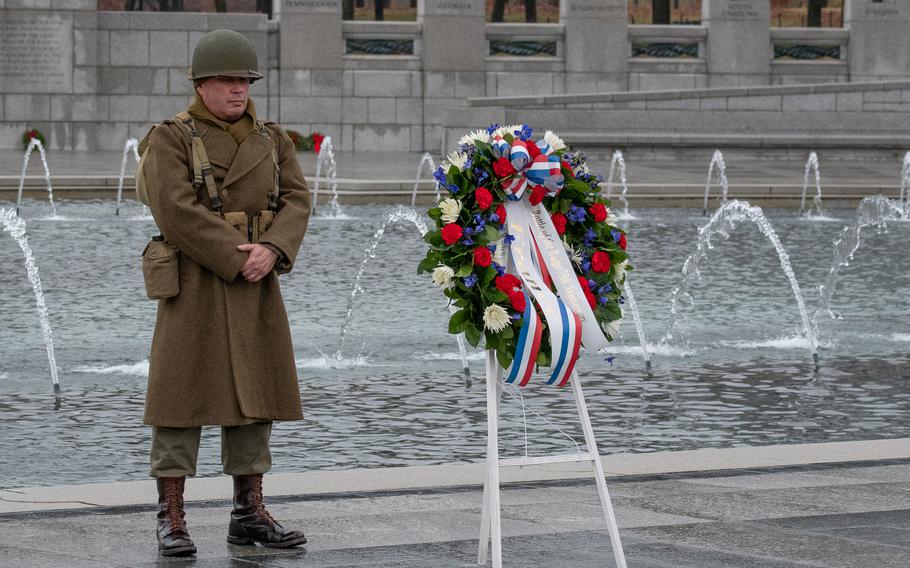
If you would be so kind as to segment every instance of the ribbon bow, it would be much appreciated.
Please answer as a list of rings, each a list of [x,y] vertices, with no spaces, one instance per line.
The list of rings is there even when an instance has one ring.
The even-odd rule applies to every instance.
[[[546,195],[551,196],[556,195],[564,185],[564,178],[561,172],[560,160],[551,147],[545,140],[540,140],[535,143],[516,139],[510,144],[498,135],[492,142],[492,151],[495,157],[508,159],[515,171],[510,182],[502,184],[510,200],[516,201],[521,198],[525,190],[529,187],[543,186],[546,190]]]

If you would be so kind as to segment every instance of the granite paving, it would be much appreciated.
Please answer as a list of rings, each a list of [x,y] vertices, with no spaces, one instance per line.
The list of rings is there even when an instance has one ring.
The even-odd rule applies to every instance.
[[[891,459],[882,461],[612,477],[608,479],[629,567],[641,568],[860,568],[906,568],[910,563],[910,459]],[[226,499],[188,503],[187,520],[199,551],[195,558],[184,560],[159,558],[155,549],[153,505],[0,513],[0,567],[237,567],[476,567],[482,491],[476,485],[385,491],[281,496],[271,500],[270,511],[288,525],[305,529],[310,542],[303,549],[283,550],[228,545],[224,540],[230,505]],[[593,480],[571,479],[505,484],[502,493],[503,565],[529,567],[614,567],[613,554]]]

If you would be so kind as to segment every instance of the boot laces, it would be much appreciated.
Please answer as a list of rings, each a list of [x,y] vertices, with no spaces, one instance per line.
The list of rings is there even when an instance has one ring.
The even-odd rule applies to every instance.
[[[166,481],[165,486],[166,510],[167,518],[173,530],[185,530],[185,523],[182,512],[182,506],[183,502],[182,495],[178,481]]]
[[[263,499],[263,476],[259,476],[255,479],[254,492],[254,505],[256,513],[267,519],[272,524],[278,524],[265,507]]]

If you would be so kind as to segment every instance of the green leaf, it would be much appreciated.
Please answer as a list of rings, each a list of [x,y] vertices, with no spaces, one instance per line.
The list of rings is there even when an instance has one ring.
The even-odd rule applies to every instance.
[[[466,339],[471,346],[477,347],[480,341],[481,337],[481,333],[476,327],[473,323],[468,323],[467,327],[465,328],[464,333]]]
[[[511,366],[513,359],[513,352],[509,349],[499,349],[497,352],[497,359],[499,363],[503,369],[507,369]]]
[[[441,248],[444,246],[444,242],[441,236],[441,232],[437,230],[428,232],[424,237],[425,242],[436,248]]]
[[[424,260],[420,262],[417,269],[418,273],[425,272],[432,272],[439,263],[439,255],[431,251]]]
[[[622,318],[622,312],[620,307],[618,303],[610,302],[602,306],[603,310],[607,317],[610,321],[614,321]]]
[[[483,287],[486,287],[493,281],[497,274],[496,270],[491,266],[484,268],[482,273],[480,282]]]
[[[440,208],[436,207],[435,208],[431,208],[427,213],[430,218],[436,221],[440,221],[442,213]]]
[[[471,274],[473,270],[473,266],[470,264],[464,264],[456,271],[455,276],[461,278],[466,277]]]
[[[460,298],[454,302],[455,307],[463,308],[467,307],[469,305],[469,301],[464,298]]]
[[[486,349],[499,349],[499,339],[497,335],[485,329],[484,333],[486,341]]]
[[[493,289],[486,296],[489,301],[496,303],[504,302],[509,298],[505,293],[498,289]]]
[[[467,310],[462,309],[453,314],[449,321],[448,329],[450,334],[455,334],[462,333],[470,323],[466,322],[468,314]]]
[[[514,330],[512,326],[509,326],[499,333],[501,339],[510,339],[514,337]]]

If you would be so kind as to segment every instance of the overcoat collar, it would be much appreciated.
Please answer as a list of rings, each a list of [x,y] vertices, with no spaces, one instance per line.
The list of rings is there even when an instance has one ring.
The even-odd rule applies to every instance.
[[[206,151],[211,162],[227,169],[226,173],[221,185],[221,190],[226,188],[239,180],[257,166],[270,155],[274,147],[274,143],[265,128],[260,122],[256,121],[252,132],[245,136],[238,146],[234,138],[221,124],[215,123],[208,117],[194,113],[199,119],[200,126],[198,129],[206,147]],[[248,109],[248,113],[255,118],[255,106],[250,98]]]

